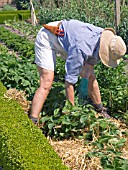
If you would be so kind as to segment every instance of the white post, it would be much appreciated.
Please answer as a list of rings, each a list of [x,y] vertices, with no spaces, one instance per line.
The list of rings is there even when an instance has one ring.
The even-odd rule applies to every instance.
[[[37,21],[34,8],[33,5],[32,0],[30,0],[31,12],[31,22],[33,26],[37,24]]]

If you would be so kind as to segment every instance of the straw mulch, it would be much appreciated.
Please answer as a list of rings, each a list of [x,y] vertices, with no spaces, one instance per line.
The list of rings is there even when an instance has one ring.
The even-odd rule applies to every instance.
[[[90,159],[86,157],[85,158],[85,154],[91,151],[92,147],[90,144],[90,146],[86,145],[85,144],[84,140],[77,140],[79,139],[71,140],[58,141],[54,141],[50,139],[49,138],[50,143],[53,147],[54,149],[59,155],[62,159],[64,163],[65,164],[73,170],[103,170],[103,169],[100,164],[100,160],[98,157],[94,157]],[[120,130],[121,131],[127,131],[127,126],[123,123],[118,120],[111,118],[110,121],[114,123]],[[122,149],[122,158],[127,159],[128,161],[128,137],[125,145]],[[120,133],[120,137],[123,137],[121,135]]]
[[[28,113],[29,109],[30,111],[30,106],[31,102],[26,100],[26,96],[27,97],[24,91],[18,91],[18,90],[14,88],[12,89],[7,90],[6,94],[4,94],[4,98],[6,98],[10,100],[13,99],[17,101],[19,103],[20,103],[21,106],[25,112],[26,113]]]
[[[85,145],[84,140],[81,139],[81,140],[76,139],[72,140],[55,141],[48,137],[48,140],[51,145],[61,158],[65,165],[66,165],[72,170],[103,170],[103,168],[101,167],[99,158],[95,157],[94,157],[90,159],[86,157],[85,158],[85,154],[91,151],[92,147],[91,145],[89,146]],[[20,103],[26,114],[30,110],[30,106],[31,102],[27,101],[26,98],[25,92],[16,90],[17,89],[9,89],[5,95],[3,96],[8,99],[10,99],[8,100],[14,99]],[[115,123],[117,127],[119,127],[121,131],[127,131],[127,126],[118,120],[112,119],[109,120]],[[123,153],[122,157],[128,159],[128,138],[125,146],[122,151],[123,151]]]
[[[90,159],[86,157],[85,158],[85,154],[89,152],[89,150],[90,152],[92,147],[90,146],[85,145],[84,140],[81,140],[76,139],[72,140],[56,141],[49,140],[51,145],[52,145],[54,149],[62,159],[65,165],[66,165],[72,170],[103,170],[100,164],[100,159],[96,157],[94,157]]]

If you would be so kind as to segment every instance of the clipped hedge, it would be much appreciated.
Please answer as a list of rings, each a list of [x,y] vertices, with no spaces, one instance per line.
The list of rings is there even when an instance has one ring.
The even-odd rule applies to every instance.
[[[6,89],[0,81],[0,109],[1,107],[0,114],[0,166],[4,170],[45,170],[61,170],[67,170],[68,168],[64,165],[63,164],[61,159],[60,158],[48,142],[47,140],[40,130],[29,120],[27,116],[23,111],[19,104],[16,101],[12,100],[8,100],[3,98],[3,95],[6,91]]]
[[[31,14],[29,13],[25,13],[21,14],[18,14],[19,21],[20,19],[21,21],[29,19],[31,16]]]
[[[26,13],[30,13],[30,10],[18,10],[16,11],[0,11],[0,14],[17,14]]]
[[[16,21],[21,20],[25,20],[31,17],[30,10],[19,10],[17,11],[1,11],[0,14],[0,24],[4,24],[4,21],[9,20],[13,20],[11,21],[15,20]]]
[[[9,20],[15,21],[13,20],[17,21],[19,20],[19,19],[18,15],[14,14],[0,14],[0,24],[4,24],[4,21]]]

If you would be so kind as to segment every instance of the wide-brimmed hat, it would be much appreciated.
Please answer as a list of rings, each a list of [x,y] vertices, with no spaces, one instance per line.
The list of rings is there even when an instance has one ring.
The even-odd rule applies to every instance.
[[[116,35],[114,29],[110,28],[107,28],[103,30],[100,40],[100,44],[99,55],[101,60],[103,64],[109,67],[116,67],[120,62],[120,60],[126,52],[126,46],[122,38],[121,37]]]

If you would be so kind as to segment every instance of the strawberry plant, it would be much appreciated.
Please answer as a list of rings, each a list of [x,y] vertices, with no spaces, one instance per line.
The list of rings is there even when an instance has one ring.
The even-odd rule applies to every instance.
[[[28,59],[24,59],[24,60],[19,59],[12,55],[6,54],[1,54],[0,61],[0,70],[1,70],[0,74],[0,78],[3,82],[6,87],[9,88],[15,88],[20,89],[26,91],[27,94],[29,94],[29,99],[32,98],[33,95],[35,91],[38,86],[38,74],[36,70],[36,65],[30,63]]]
[[[36,36],[36,35],[41,27],[40,25],[35,27],[30,24],[25,22],[25,21],[16,22],[14,21],[12,25],[12,21],[8,20],[9,21],[5,21],[5,25],[8,27],[15,29],[13,30],[18,30],[18,32],[21,31],[19,32],[23,34],[27,37],[30,36],[34,39]]]
[[[89,105],[85,107],[75,106],[73,107],[70,102],[65,100],[65,102],[63,101],[59,106],[57,103],[56,108],[55,107],[53,113],[51,112],[52,108],[52,105],[48,110],[47,107],[47,103],[41,115],[42,117],[40,120],[40,124],[43,124],[42,129],[46,136],[50,135],[51,137],[60,139],[67,138],[81,137],[85,134],[84,129],[90,125],[93,121],[96,121],[96,118],[94,114],[95,112],[92,107],[92,106]]]
[[[12,33],[8,30],[3,27],[0,27],[0,31],[1,41],[5,41],[4,42],[8,48],[10,48],[14,50],[15,51],[17,51],[22,55],[26,57],[33,57],[34,59],[34,43],[32,43],[24,37],[22,37],[13,33]]]
[[[121,153],[122,147],[125,145],[126,139],[127,141],[126,137],[128,134],[125,130],[121,132],[120,131],[115,125],[114,123],[106,121],[107,120],[102,119],[98,119],[90,125],[90,131],[89,129],[87,136],[86,134],[86,138],[93,147],[91,151],[86,154],[86,158],[99,157],[101,162],[102,167],[107,170],[107,169],[111,169],[115,170],[119,168],[120,166],[121,170],[128,169],[126,168],[128,165],[127,160],[122,158],[121,156],[122,152]]]
[[[112,115],[119,118],[120,117],[127,116],[123,114],[126,113],[127,109],[127,79],[125,67],[125,62],[122,61],[118,67],[111,69],[112,68],[108,68],[102,64],[96,66],[96,73],[98,81],[100,86],[102,98],[104,104],[111,108]],[[128,120],[128,118],[125,119]]]

